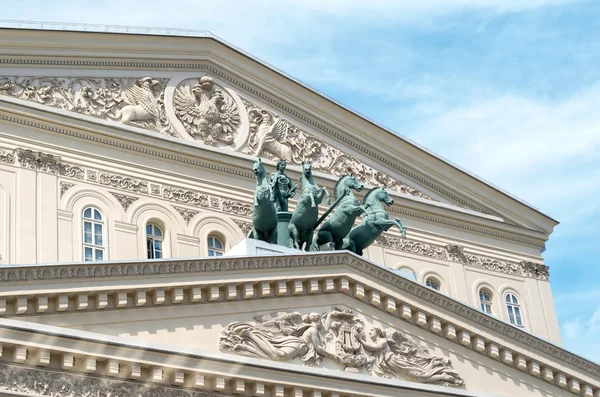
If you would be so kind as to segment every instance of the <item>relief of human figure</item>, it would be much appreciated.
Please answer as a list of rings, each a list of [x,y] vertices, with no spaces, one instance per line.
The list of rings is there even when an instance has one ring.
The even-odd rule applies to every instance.
[[[292,313],[282,313],[273,319],[256,318],[259,323],[255,325],[244,322],[235,322],[230,324],[222,331],[220,341],[220,348],[237,352],[248,356],[266,358],[279,361],[288,361],[298,357],[307,365],[319,365],[322,356],[332,356],[326,350],[323,335],[323,322],[320,314],[314,313],[303,316],[298,312]]]
[[[450,360],[431,356],[426,350],[419,347],[400,332],[388,329],[384,332],[380,327],[374,326],[369,332],[370,342],[360,336],[358,339],[365,349],[373,355],[372,372],[380,377],[392,377],[407,378],[414,381],[449,386],[464,386],[464,380],[452,369]]]

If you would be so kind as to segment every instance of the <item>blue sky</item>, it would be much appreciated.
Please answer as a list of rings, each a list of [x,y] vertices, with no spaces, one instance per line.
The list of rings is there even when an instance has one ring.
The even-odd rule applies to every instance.
[[[147,0],[141,3],[106,0],[101,2],[1,0],[2,18],[201,29],[206,29],[305,82],[355,110],[416,141],[448,159],[529,202],[560,221],[543,255],[551,270],[552,287],[565,347],[600,363],[600,254],[600,2],[557,0],[378,0],[232,1],[170,1],[168,9],[161,0]]]

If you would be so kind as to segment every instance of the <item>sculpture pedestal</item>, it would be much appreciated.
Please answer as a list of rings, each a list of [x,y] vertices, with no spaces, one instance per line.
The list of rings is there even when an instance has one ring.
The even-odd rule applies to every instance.
[[[277,212],[278,219],[277,232],[277,244],[286,247],[291,247],[291,242],[290,235],[288,227],[292,216],[292,212]]]

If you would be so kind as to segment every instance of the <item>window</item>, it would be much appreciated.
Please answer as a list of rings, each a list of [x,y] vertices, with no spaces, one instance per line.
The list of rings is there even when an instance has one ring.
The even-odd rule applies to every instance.
[[[441,290],[440,289],[440,283],[436,280],[432,278],[428,278],[425,283],[426,286],[437,291]]]
[[[158,259],[163,257],[163,233],[160,227],[154,224],[146,224],[147,250],[147,255],[148,259]]]
[[[104,232],[104,222],[102,214],[99,210],[93,207],[88,207],[83,210],[83,251],[84,261],[100,261],[104,260],[104,252],[105,248],[103,230]]]
[[[208,245],[208,256],[222,256],[224,253],[224,245],[221,240],[216,237],[212,236],[209,236],[207,241]]]
[[[480,305],[481,309],[483,312],[488,314],[492,314],[492,302],[491,297],[492,295],[487,291],[483,289],[480,289],[479,292]]]
[[[517,297],[511,293],[507,293],[505,296],[505,302],[507,310],[510,323],[519,327],[523,327],[522,319],[520,311],[520,306]]]

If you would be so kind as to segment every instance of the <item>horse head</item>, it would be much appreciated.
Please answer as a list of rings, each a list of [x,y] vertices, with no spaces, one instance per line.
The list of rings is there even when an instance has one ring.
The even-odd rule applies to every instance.
[[[266,172],[261,159],[259,157],[257,160],[253,161],[253,166],[252,170],[256,177],[259,179],[265,176]]]
[[[303,175],[307,177],[311,177],[312,175],[312,165],[310,161],[306,162],[302,161]]]
[[[351,174],[348,174],[343,176],[339,179],[334,187],[334,198],[337,199],[343,194],[345,193],[346,189],[353,189],[359,192],[364,188],[364,185],[358,181],[355,176]]]
[[[394,202],[385,189],[380,187],[377,187],[370,190],[365,196],[363,200],[364,205],[368,205],[372,208],[377,207],[375,206],[381,207],[380,203],[384,203],[387,206],[391,206]]]

